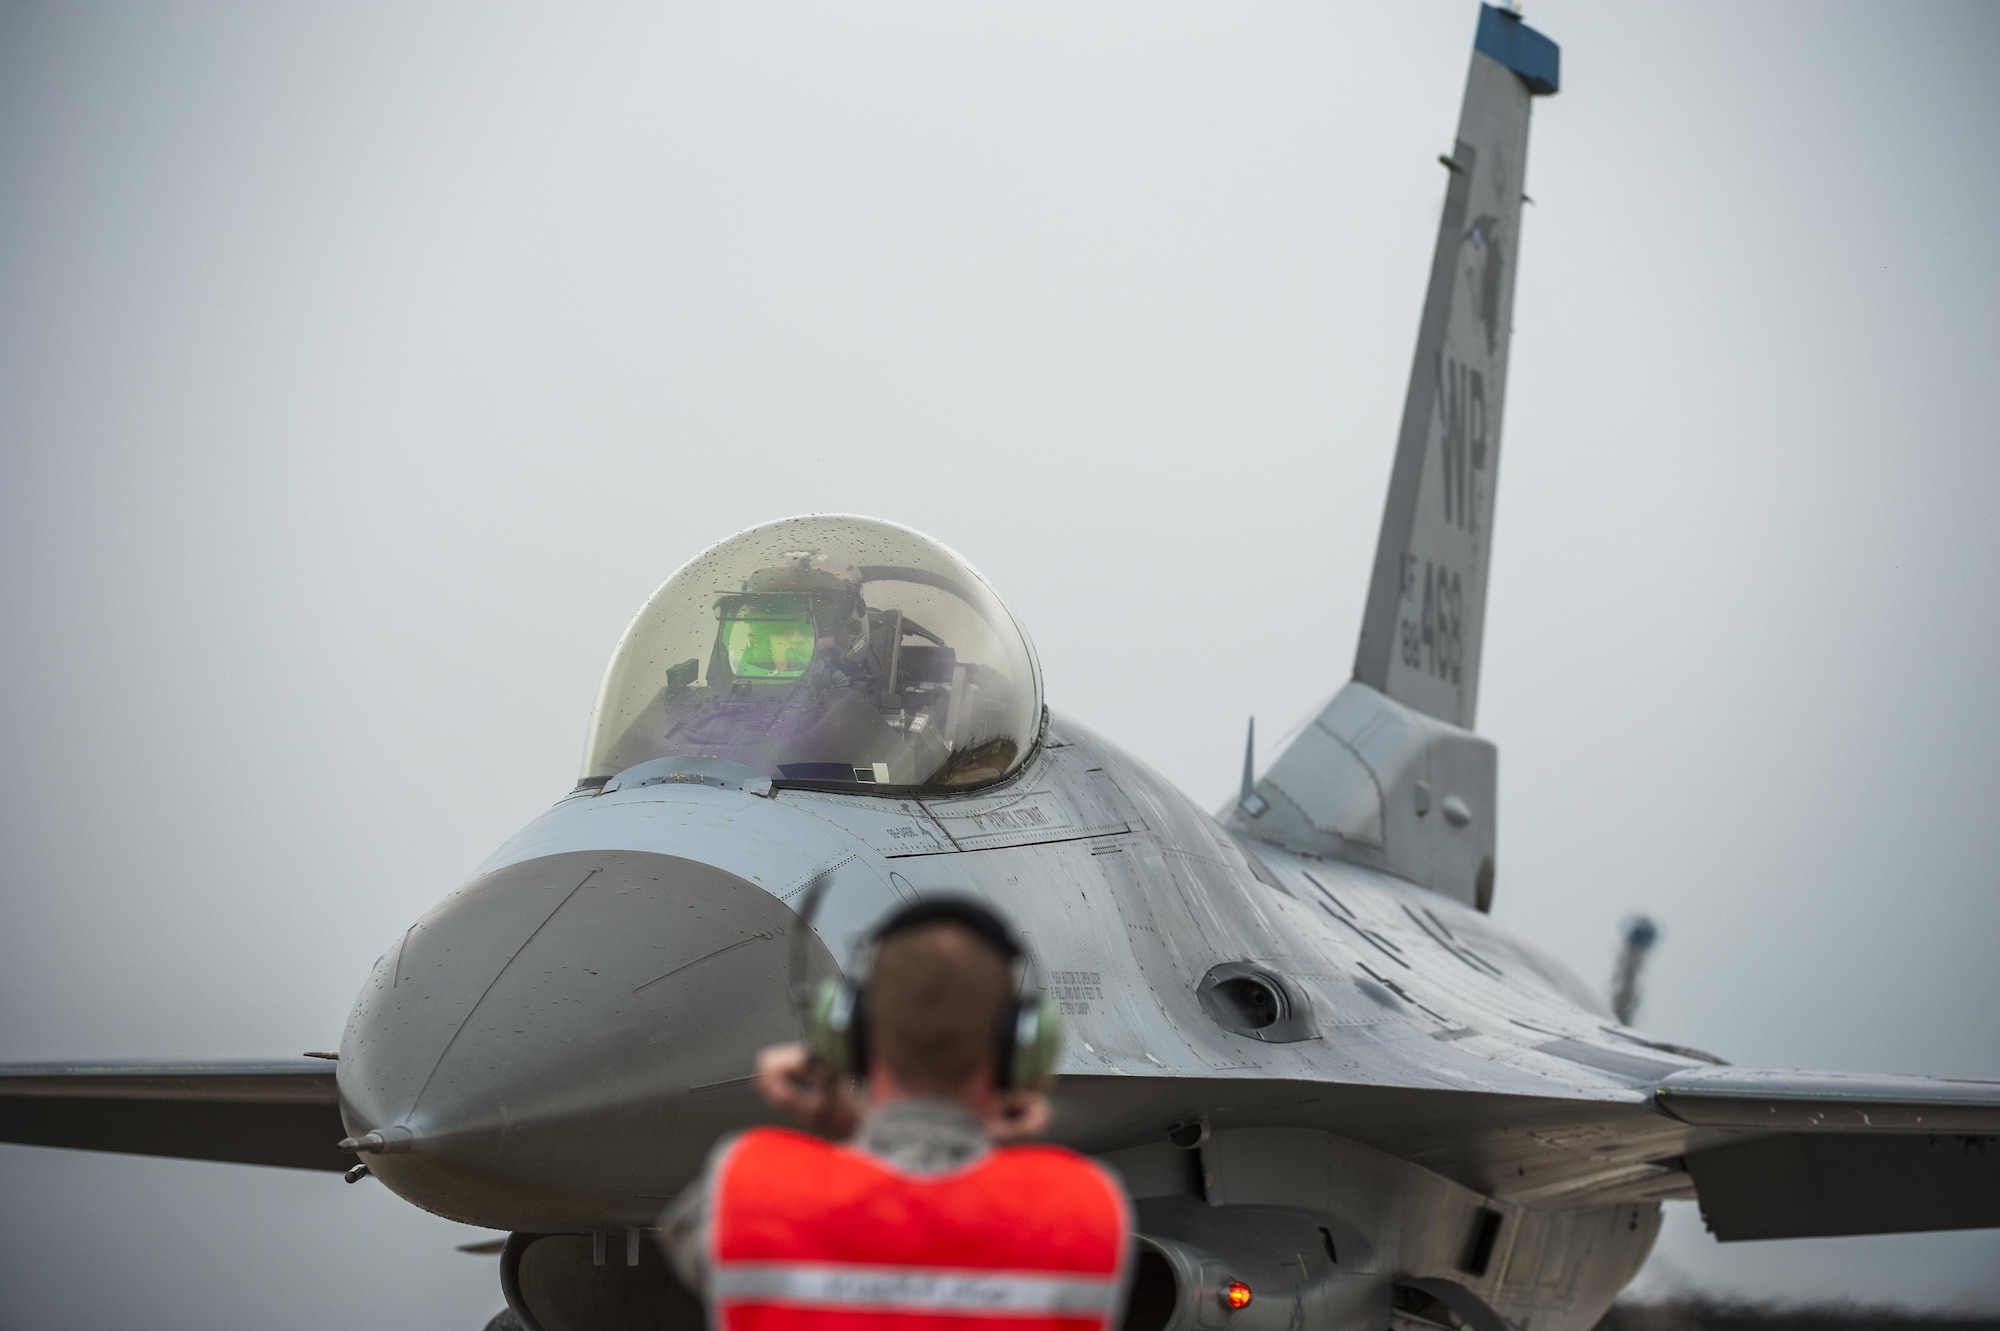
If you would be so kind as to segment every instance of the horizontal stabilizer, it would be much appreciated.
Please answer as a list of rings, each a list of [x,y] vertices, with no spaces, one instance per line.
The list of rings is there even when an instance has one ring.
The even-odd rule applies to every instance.
[[[1707,1226],[1722,1241],[2000,1227],[2000,1082],[1907,1077],[1759,1071],[1718,1066],[1673,1074],[1656,1087],[1655,1102],[1671,1116],[1701,1129],[1684,1157]]]
[[[331,1061],[306,1058],[271,1062],[148,1062],[0,1065],[0,1142],[344,1172],[355,1158],[334,1148],[344,1133]]]

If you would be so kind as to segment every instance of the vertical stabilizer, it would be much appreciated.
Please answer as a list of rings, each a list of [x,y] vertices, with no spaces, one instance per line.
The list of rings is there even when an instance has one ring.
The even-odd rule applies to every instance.
[[[1357,655],[1355,679],[1417,711],[1468,730],[1474,723],[1531,100],[1558,88],[1558,47],[1506,9],[1482,7],[1454,151],[1443,161],[1450,174]]]
[[[1498,752],[1470,730],[1474,720],[1531,98],[1558,87],[1558,48],[1511,12],[1482,6],[1455,149],[1444,161],[1450,174],[1353,678],[1284,748],[1260,781],[1248,780],[1254,765],[1246,753],[1246,789],[1221,817],[1238,834],[1307,855],[1336,858],[1380,869],[1487,911],[1493,902]]]

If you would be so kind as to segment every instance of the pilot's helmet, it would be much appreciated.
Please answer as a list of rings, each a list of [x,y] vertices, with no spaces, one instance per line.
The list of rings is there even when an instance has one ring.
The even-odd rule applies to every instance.
[[[752,571],[743,581],[741,593],[724,594],[716,603],[723,645],[731,672],[739,678],[796,678],[804,674],[819,643],[830,640],[837,657],[847,657],[867,644],[867,623],[859,573],[850,566],[831,566],[814,552],[788,553],[782,562]]]

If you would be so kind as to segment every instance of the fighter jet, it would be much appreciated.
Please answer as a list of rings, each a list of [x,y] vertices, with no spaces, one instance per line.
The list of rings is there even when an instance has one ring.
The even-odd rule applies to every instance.
[[[1134,1197],[1141,1238],[1125,1323],[1133,1327],[1590,1327],[1647,1257],[1666,1201],[1693,1199],[1721,1240],[2000,1226],[2000,1083],[1757,1071],[1631,1027],[1563,966],[1495,925],[1497,751],[1474,730],[1531,106],[1559,88],[1558,47],[1506,9],[1481,10],[1420,329],[1353,675],[1261,771],[1247,751],[1239,797],[1213,814],[1078,721],[1050,709],[1028,634],[965,559],[905,526],[850,515],[788,518],[731,537],[684,564],[639,611],[614,652],[594,709],[581,780],[386,950],[357,998],[336,1054],[263,1064],[0,1067],[0,1140],[345,1172],[445,1217],[509,1232],[499,1266],[507,1319],[526,1329],[698,1325],[647,1232],[720,1135],[765,1117],[749,1083],[753,1052],[801,1033],[796,993],[856,961],[868,925],[900,904],[946,893],[987,899],[1020,924],[1031,960],[1023,975],[1068,1021],[1058,1136],[1114,1168]]]

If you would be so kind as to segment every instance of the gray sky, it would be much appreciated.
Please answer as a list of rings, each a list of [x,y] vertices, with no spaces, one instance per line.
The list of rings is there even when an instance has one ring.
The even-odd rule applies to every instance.
[[[1052,705],[1101,729],[1212,805],[1232,790],[1244,716],[1279,734],[1347,677],[1475,18],[1472,5],[890,3],[645,7],[79,5],[37,0],[0,7],[0,883],[0,1057],[286,1055],[329,1045],[382,946],[572,782],[596,680],[628,615],[681,560],[734,529],[800,510],[864,511],[928,530],[978,564],[1038,639]],[[1970,4],[1606,5],[1534,0],[1528,17],[1565,46],[1565,92],[1536,106],[1480,725],[1503,750],[1498,917],[1601,981],[1622,915],[1643,907],[1665,925],[1641,1023],[1745,1064],[2000,1076],[2000,800],[2000,529],[1989,383],[2000,356],[2000,175],[1987,168],[2000,115],[2000,8]],[[451,1252],[472,1233],[328,1176],[0,1147],[0,1326],[478,1326],[500,1303],[491,1261]],[[1646,1287],[2000,1308],[2000,1233],[1719,1247],[1675,1207]],[[1245,669],[1242,624],[1291,624],[1295,653]]]

